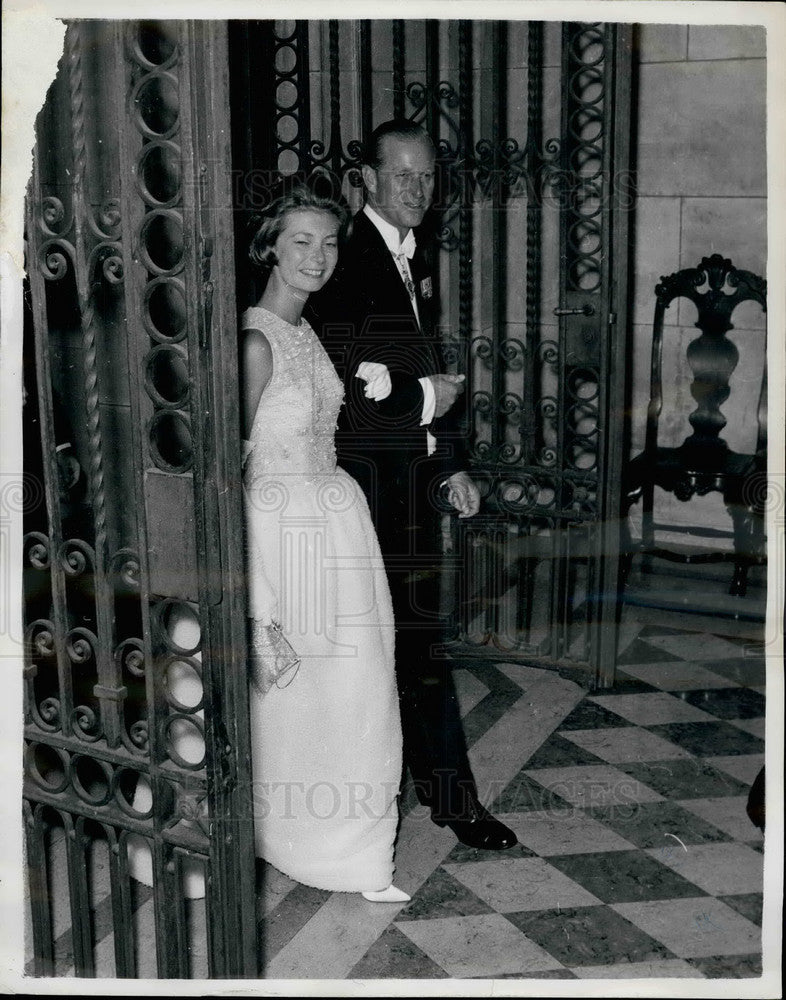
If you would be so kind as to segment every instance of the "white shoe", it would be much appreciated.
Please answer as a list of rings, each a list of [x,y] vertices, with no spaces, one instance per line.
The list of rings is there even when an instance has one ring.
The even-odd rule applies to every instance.
[[[391,884],[385,889],[377,891],[364,891],[360,894],[367,900],[374,902],[403,903],[411,900],[410,895]]]

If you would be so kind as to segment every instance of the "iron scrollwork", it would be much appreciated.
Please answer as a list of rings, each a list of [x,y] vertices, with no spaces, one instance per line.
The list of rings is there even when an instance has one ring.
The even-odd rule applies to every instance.
[[[358,187],[362,182],[359,172],[362,144],[356,139],[349,141],[345,153],[342,144],[340,77],[339,23],[334,19],[328,22],[329,46],[330,110],[330,136],[327,149],[322,141],[312,141],[310,148],[310,171],[329,170],[339,183],[344,174],[348,173],[351,185]]]

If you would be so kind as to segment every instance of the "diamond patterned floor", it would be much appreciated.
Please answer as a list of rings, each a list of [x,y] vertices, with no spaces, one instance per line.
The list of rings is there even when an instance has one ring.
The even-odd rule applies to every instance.
[[[466,661],[456,665],[455,677],[481,797],[518,835],[519,846],[501,854],[471,850],[457,843],[450,831],[436,827],[408,789],[402,796],[403,817],[397,848],[397,884],[413,895],[408,905],[369,904],[356,895],[309,890],[260,863],[260,911],[266,979],[740,978],[761,976],[762,835],[745,814],[748,789],[763,762],[764,660],[760,648],[725,637],[646,625],[629,638],[614,690],[593,694],[550,671],[509,663]],[[69,974],[67,929],[59,948],[59,975]]]
[[[463,663],[455,672],[461,705],[468,714],[473,763],[478,772],[478,740],[493,744],[511,772],[508,782],[494,786],[490,769],[484,800],[517,834],[520,846],[502,854],[474,851],[443,837],[417,807],[404,818],[402,833],[417,819],[418,826],[408,845],[399,844],[397,883],[414,894],[410,903],[395,910],[383,932],[363,954],[346,958],[346,978],[729,978],[761,975],[762,854],[762,835],[745,814],[748,788],[763,761],[763,656],[724,637],[645,626],[629,644],[614,691],[595,694],[550,687],[547,672],[501,663]],[[560,706],[562,716],[514,769],[509,744],[502,744],[505,718],[525,702],[537,714],[536,692]],[[410,852],[426,846],[436,864],[425,878],[409,879]],[[292,937],[307,952],[311,938],[308,923]],[[433,850],[435,832],[445,854]],[[319,975],[320,960],[315,955],[312,976]]]

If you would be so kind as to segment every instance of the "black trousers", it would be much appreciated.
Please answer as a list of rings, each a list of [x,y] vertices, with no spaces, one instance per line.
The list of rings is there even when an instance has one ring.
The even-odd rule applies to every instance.
[[[404,765],[410,770],[419,801],[431,809],[433,819],[438,822],[469,817],[468,802],[477,798],[477,790],[467,756],[467,750],[450,664],[437,654],[444,637],[439,617],[439,564],[437,560],[416,560],[417,568],[402,566],[401,560],[386,558],[396,624],[396,667],[403,732]]]

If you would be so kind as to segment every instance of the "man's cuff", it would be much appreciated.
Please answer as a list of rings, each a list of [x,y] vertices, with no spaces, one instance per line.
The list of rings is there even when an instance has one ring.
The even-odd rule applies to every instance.
[[[432,383],[430,377],[423,377],[418,380],[421,385],[423,392],[423,407],[421,421],[421,426],[428,425],[433,421],[435,413],[436,403],[435,391]]]

